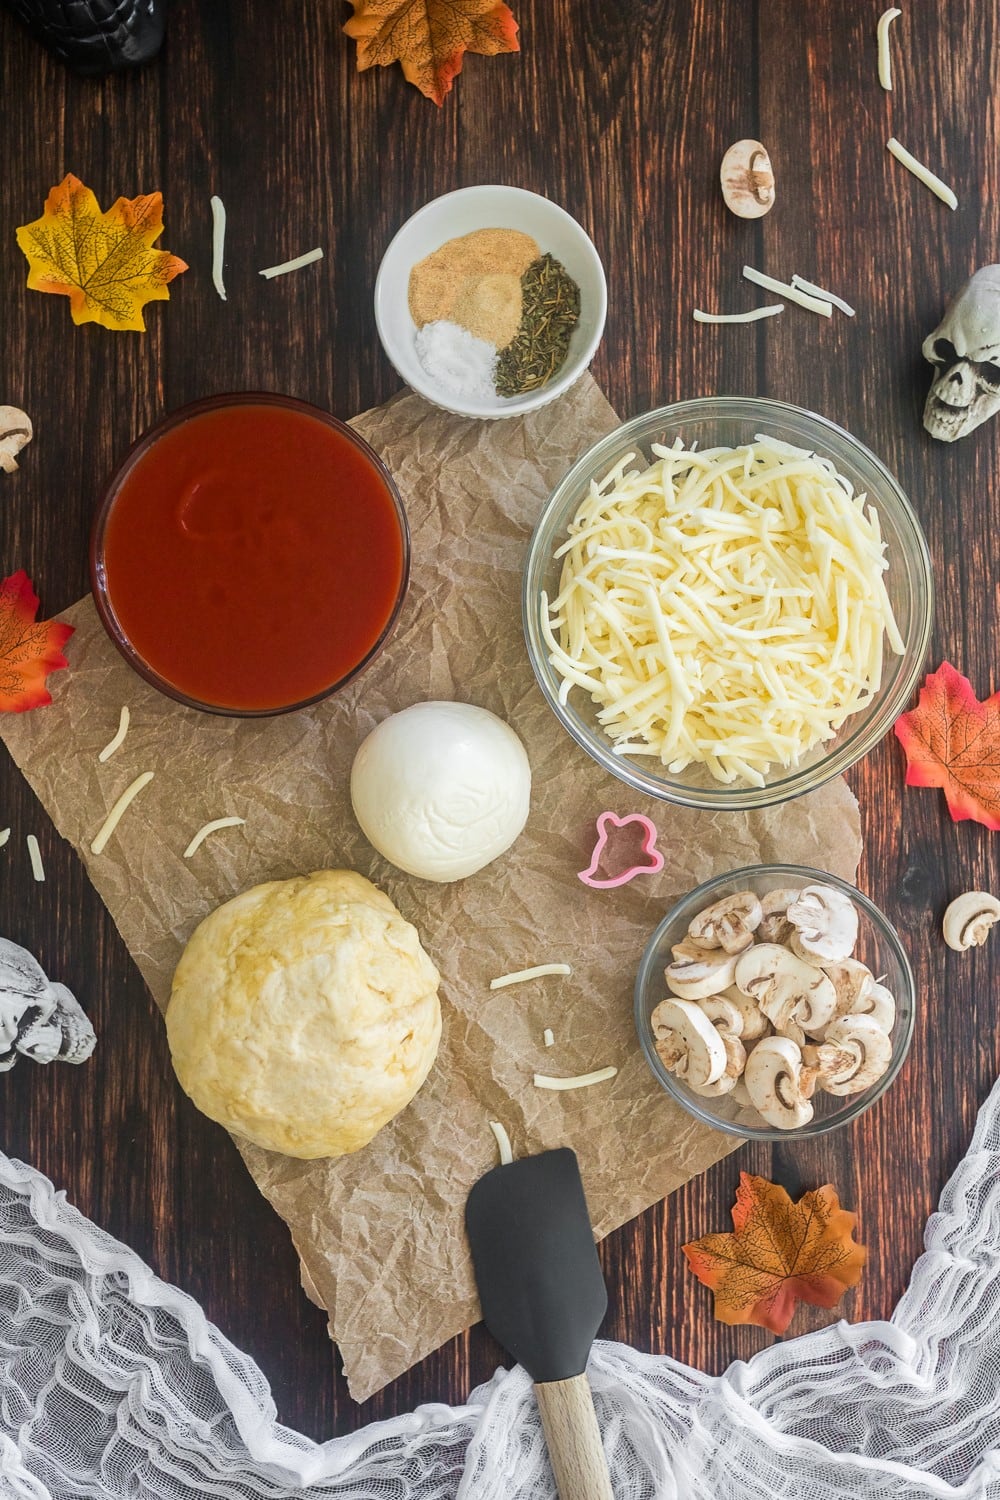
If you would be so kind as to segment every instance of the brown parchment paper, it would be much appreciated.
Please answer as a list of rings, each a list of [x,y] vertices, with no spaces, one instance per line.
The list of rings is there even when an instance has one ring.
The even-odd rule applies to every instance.
[[[412,583],[396,635],[374,666],[342,695],[310,710],[270,720],[238,721],[187,711],[156,693],[131,672],[103,632],[89,598],[68,610],[70,670],[51,678],[52,706],[2,719],[1,736],[63,835],[77,849],[160,1007],[166,1007],[176,958],[195,925],[218,903],[251,884],[326,867],[355,867],[385,889],[418,931],[442,974],[444,1032],[438,1061],[416,1101],[357,1155],[335,1160],[297,1162],[237,1141],[259,1188],[286,1220],[303,1263],[305,1283],[326,1308],[354,1396],[363,1400],[479,1316],[462,1223],[469,1185],[497,1160],[490,1119],[505,1123],[517,1155],[567,1143],[578,1152],[595,1229],[601,1237],[734,1149],[733,1139],[699,1126],[667,1099],[648,1073],[633,1030],[631,988],[644,942],[671,901],[714,872],[761,860],[812,863],[853,879],[861,849],[856,802],[842,780],[782,807],[744,815],[687,811],[639,797],[601,771],[559,728],[534,683],[521,635],[519,587],[528,534],[549,492],[575,458],[616,424],[616,416],[589,375],[557,402],[525,418],[479,423],[451,417],[407,393],[353,424],[383,456],[401,489],[413,532]],[[471,879],[447,886],[421,882],[386,865],[362,837],[349,808],[349,771],[358,743],[387,714],[427,698],[465,699],[497,712],[515,727],[527,747],[533,771],[532,811],[525,831],[510,852]],[[665,869],[614,891],[591,891],[576,879],[593,849],[596,817],[603,810],[646,812],[657,825]],[[99,858],[88,847],[114,801],[138,773],[155,771]],[[535,1089],[533,1072],[573,1075],[611,1063],[620,1071],[610,1083],[564,1094]],[[490,977],[544,961],[568,961],[574,974],[491,993]],[[233,813],[247,826],[212,835],[190,861],[181,852],[204,821]],[[96,758],[117,727],[121,704],[131,707],[131,727],[123,747],[102,766]]]

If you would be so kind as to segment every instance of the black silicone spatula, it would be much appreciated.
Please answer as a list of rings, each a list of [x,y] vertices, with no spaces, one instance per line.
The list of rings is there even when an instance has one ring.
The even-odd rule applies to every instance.
[[[613,1500],[586,1370],[590,1348],[608,1303],[575,1153],[563,1147],[492,1169],[472,1187],[467,1203],[466,1221],[484,1319],[493,1336],[526,1368],[534,1383],[560,1500]]]

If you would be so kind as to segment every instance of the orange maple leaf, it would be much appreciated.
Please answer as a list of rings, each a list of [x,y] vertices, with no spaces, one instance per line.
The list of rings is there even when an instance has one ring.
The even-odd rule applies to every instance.
[[[917,708],[901,715],[893,727],[907,759],[906,784],[942,788],[953,821],[973,819],[993,830],[1000,830],[1000,692],[980,703],[969,680],[945,661],[936,672],[927,676],[921,689]]]
[[[833,1307],[846,1289],[858,1283],[867,1250],[852,1240],[856,1216],[841,1208],[836,1190],[828,1184],[806,1193],[794,1204],[784,1188],[742,1171],[733,1214],[734,1232],[709,1235],[682,1248],[696,1277],[715,1292],[715,1317],[726,1324],[755,1324],[781,1335],[786,1330],[799,1300],[825,1308]]]
[[[358,70],[400,61],[406,78],[440,106],[462,68],[465,51],[488,55],[518,51],[517,24],[509,7],[500,0],[350,0],[355,12],[345,24],[344,31],[358,42]]]
[[[61,648],[73,633],[74,627],[55,621],[35,621],[39,602],[27,574],[21,570],[0,582],[0,711],[20,712],[52,702],[46,687],[46,674],[68,666]]]
[[[162,195],[158,192],[131,199],[121,197],[103,214],[93,192],[71,173],[49,192],[41,218],[17,229],[17,242],[29,262],[28,288],[69,296],[73,323],[95,322],[109,329],[145,331],[141,309],[148,301],[169,299],[167,284],[188,266],[176,256],[151,247],[163,231]]]

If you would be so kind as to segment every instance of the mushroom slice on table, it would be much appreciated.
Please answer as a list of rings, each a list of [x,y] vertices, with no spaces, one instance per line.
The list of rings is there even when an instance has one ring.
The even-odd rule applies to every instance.
[[[703,1088],[718,1081],[727,1070],[728,1058],[725,1044],[717,1028],[697,1005],[689,1001],[668,997],[654,1008],[651,1019],[656,1051],[665,1068],[693,1088]]]
[[[761,904],[754,892],[746,890],[733,893],[719,900],[700,913],[689,923],[688,934],[693,943],[709,949],[723,948],[727,953],[741,953],[753,942],[753,936],[762,916]]]
[[[782,943],[787,941],[793,929],[787,915],[788,906],[798,899],[800,892],[799,888],[778,888],[761,897],[762,918],[757,930],[757,941]]]
[[[819,1034],[835,1016],[837,993],[832,981],[821,969],[798,957],[780,944],[757,944],[738,958],[734,977],[738,988],[753,999],[778,1032],[787,1032],[793,1025],[808,1034]]]
[[[1000,901],[990,893],[979,891],[965,892],[951,902],[944,913],[942,927],[945,943],[955,951],[964,951],[971,947],[983,944],[993,926],[1000,917]]]
[[[823,1045],[844,1053],[842,1064],[834,1069],[824,1068],[824,1075],[820,1085],[826,1092],[840,1096],[861,1092],[870,1087],[884,1075],[890,1064],[892,1056],[892,1043],[885,1031],[869,1015],[851,1015],[837,1019],[827,1027]]]
[[[799,956],[821,964],[841,961],[851,956],[858,937],[858,913],[853,901],[837,889],[820,883],[803,888],[797,899],[787,907],[787,917],[795,929],[792,939],[794,949]]]
[[[785,1037],[773,1036],[759,1041],[748,1056],[743,1078],[752,1103],[766,1123],[780,1129],[793,1129],[808,1123],[814,1114],[810,1096],[813,1085],[812,1080],[803,1076],[802,1052],[794,1042]]]
[[[721,992],[733,983],[738,955],[727,953],[723,950],[700,950],[696,957],[680,944],[676,946],[683,949],[682,956],[678,957],[676,947],[674,961],[665,968],[665,977],[669,989],[680,998],[690,1001],[700,1000]]]

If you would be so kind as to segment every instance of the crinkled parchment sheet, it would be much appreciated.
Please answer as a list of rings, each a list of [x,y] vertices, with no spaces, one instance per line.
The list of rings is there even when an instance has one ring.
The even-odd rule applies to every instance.
[[[65,838],[76,847],[160,1007],[166,1007],[173,968],[192,929],[217,904],[251,884],[327,867],[354,867],[383,887],[416,928],[442,974],[444,1033],[438,1061],[418,1098],[367,1147],[352,1157],[301,1163],[237,1142],[258,1186],[285,1220],[341,1351],[353,1395],[363,1400],[478,1317],[462,1209],[471,1183],[497,1160],[490,1119],[505,1123],[517,1155],[568,1143],[579,1155],[596,1233],[605,1235],[735,1148],[733,1139],[698,1125],[663,1095],[641,1056],[632,1022],[632,982],[646,938],[671,901],[710,875],[739,865],[776,859],[820,865],[853,879],[861,847],[856,803],[843,781],[776,809],[741,815],[689,811],[643,799],[603,773],[558,726],[535,685],[521,636],[520,579],[529,532],[549,492],[579,454],[616,425],[616,416],[589,375],[557,402],[523,419],[477,422],[454,418],[405,393],[353,424],[385,459],[402,492],[413,534],[412,580],[397,632],[376,664],[343,694],[311,710],[269,720],[239,721],[190,712],[159,695],[132,673],[104,634],[89,598],[71,608],[70,670],[52,677],[53,705],[2,721],[2,738]],[[526,744],[533,771],[533,810],[514,848],[475,877],[448,886],[421,882],[386,865],[362,837],[349,808],[349,771],[357,745],[386,714],[427,698],[471,700],[508,719]],[[594,846],[596,816],[604,809],[646,812],[657,825],[666,868],[618,890],[590,891],[577,879]],[[116,798],[138,773],[156,772],[99,858],[88,847]],[[612,1082],[565,1094],[535,1089],[533,1072],[574,1075],[611,1064],[620,1070]],[[569,961],[574,973],[491,993],[489,978],[530,964]],[[190,861],[181,852],[204,821],[233,813],[247,826],[212,835]],[[96,756],[115,731],[123,703],[132,711],[124,746],[102,766]]]

